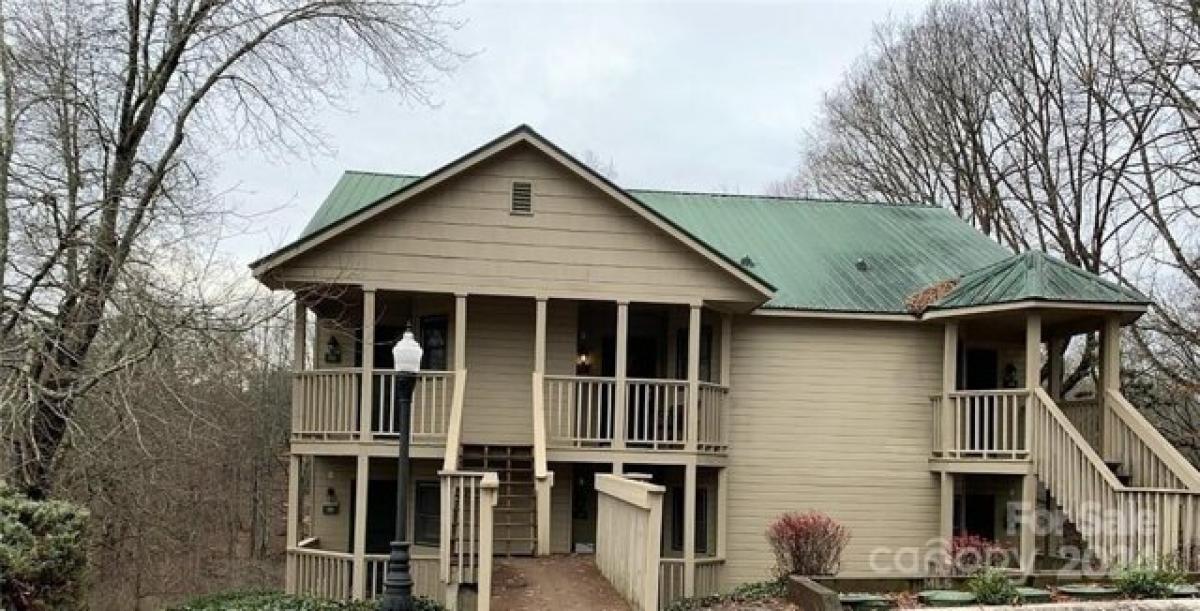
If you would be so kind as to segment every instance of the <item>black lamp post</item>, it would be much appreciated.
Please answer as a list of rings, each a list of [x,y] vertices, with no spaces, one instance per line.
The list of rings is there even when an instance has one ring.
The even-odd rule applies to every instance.
[[[391,542],[390,554],[383,583],[383,593],[380,607],[382,611],[409,611],[413,610],[412,597],[413,581],[410,572],[409,540],[407,534],[407,493],[410,477],[409,445],[410,441],[411,405],[415,376],[419,372],[423,350],[413,336],[410,325],[393,349],[394,368],[398,374],[394,377],[393,398],[396,404],[393,414],[397,421],[394,428],[398,434],[397,495],[395,533],[395,540]]]

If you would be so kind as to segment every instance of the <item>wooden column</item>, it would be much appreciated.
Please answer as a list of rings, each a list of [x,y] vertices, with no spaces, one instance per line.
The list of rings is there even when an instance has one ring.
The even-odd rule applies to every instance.
[[[550,521],[553,479],[547,468],[545,418],[542,391],[544,387],[543,377],[545,373],[547,336],[548,298],[538,296],[535,307],[535,352],[533,382],[533,395],[534,399],[533,416],[535,486],[536,553],[540,556],[550,555]]]
[[[615,392],[613,445],[616,450],[623,450],[626,446],[627,427],[626,422],[628,412],[627,389],[629,301],[617,301],[617,308],[615,350]],[[619,472],[614,469],[614,473]]]
[[[716,556],[722,559],[726,558],[727,548],[728,526],[728,488],[729,482],[728,467],[724,467],[717,470],[717,504],[716,527]]]
[[[954,405],[950,395],[957,389],[958,365],[959,325],[956,321],[948,321],[944,326],[942,393],[941,412],[941,434],[940,447],[944,453],[951,449],[954,443],[955,433]]]
[[[1049,385],[1047,391],[1056,402],[1062,402],[1064,370],[1064,364],[1063,353],[1070,340],[1070,337],[1052,336],[1048,341]]]
[[[294,306],[293,335],[293,363],[292,368],[295,374],[302,372],[306,367],[307,323],[307,309],[297,297]],[[302,412],[304,399],[301,379],[296,375],[292,375],[292,395],[291,406],[292,432],[301,428],[300,416]]]
[[[1106,318],[1102,334],[1101,373],[1102,387],[1104,391],[1120,391],[1120,320],[1118,316],[1113,315]]]
[[[698,407],[701,322],[701,305],[698,301],[689,306],[688,346],[687,361],[687,380],[688,384],[686,413],[687,415],[686,448],[694,453],[697,449],[699,421]]]
[[[302,371],[306,369],[307,321],[307,309],[299,299],[296,299],[294,303],[293,338],[293,371]]]
[[[357,470],[355,484],[355,508],[353,538],[353,563],[351,585],[352,598],[356,600],[365,600],[366,588],[366,571],[365,556],[369,474],[369,457],[365,455],[358,455],[357,460]]]
[[[1025,358],[1025,387],[1031,391],[1041,386],[1041,337],[1042,329],[1040,312],[1029,312],[1026,317]]]
[[[467,294],[455,294],[454,334],[453,355],[454,370],[461,371],[466,369],[466,345],[467,317]]]
[[[373,386],[375,330],[376,308],[376,290],[364,287],[363,295],[361,358],[361,378],[359,422],[359,438],[363,441],[371,442],[372,434]]]
[[[1036,514],[1037,502],[1037,476],[1031,473],[1024,476],[1022,481],[1021,514],[1019,540],[1020,568],[1026,574],[1032,573],[1035,567],[1036,551],[1036,536],[1037,518]]]
[[[296,594],[296,571],[295,560],[291,552],[298,545],[298,540],[300,513],[299,505],[300,501],[299,487],[300,479],[301,456],[293,454],[289,458],[287,504],[286,545],[285,592],[289,594]]]
[[[732,365],[731,357],[732,345],[732,315],[728,313],[721,313],[721,320],[720,351],[720,384],[730,388]]]
[[[696,503],[697,491],[697,466],[692,456],[691,461],[685,465],[684,510],[683,554],[684,558],[684,596],[690,597],[695,595],[695,566]]]
[[[954,534],[954,525],[953,521],[954,513],[955,481],[955,475],[942,471],[940,475],[939,533],[944,555],[944,568],[949,569],[951,560],[949,555],[951,551],[951,544]]]

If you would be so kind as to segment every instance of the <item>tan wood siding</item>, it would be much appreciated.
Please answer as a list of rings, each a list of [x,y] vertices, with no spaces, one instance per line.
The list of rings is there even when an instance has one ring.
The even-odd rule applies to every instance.
[[[574,294],[600,297],[658,299],[700,298],[749,302],[761,302],[761,295],[727,272],[531,148],[519,146],[369,222],[288,263],[274,273],[285,280],[375,284],[432,291],[501,294]],[[510,214],[510,188],[514,179],[533,182],[533,215]]]
[[[774,560],[763,534],[771,520],[783,512],[815,509],[828,513],[848,527],[853,537],[843,559],[843,572],[866,572],[871,551],[879,547],[924,549],[926,542],[938,534],[938,490],[927,464],[930,449],[929,396],[940,388],[941,328],[902,324],[789,320],[741,316],[734,321],[732,356],[733,423],[729,473],[728,562],[724,580],[729,584],[767,579]]]
[[[468,371],[463,410],[463,443],[532,445],[532,406],[531,374],[533,370],[535,303],[533,299],[482,297],[471,296],[468,302],[467,367]]]

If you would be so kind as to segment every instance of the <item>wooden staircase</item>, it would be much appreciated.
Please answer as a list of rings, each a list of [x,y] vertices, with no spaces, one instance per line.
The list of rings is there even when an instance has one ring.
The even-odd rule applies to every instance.
[[[500,484],[498,502],[495,508],[494,535],[494,554],[507,556],[532,555],[536,552],[536,504],[534,480],[534,461],[532,448],[528,446],[463,445],[461,457],[461,469],[469,471],[488,471],[496,473]]]

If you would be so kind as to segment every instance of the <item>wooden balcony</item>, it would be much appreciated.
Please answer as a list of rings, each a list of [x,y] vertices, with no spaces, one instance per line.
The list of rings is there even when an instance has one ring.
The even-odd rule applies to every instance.
[[[363,421],[369,418],[369,438],[395,439],[397,427],[393,394],[396,372],[375,370],[372,375],[371,409],[365,413],[362,409],[362,371],[359,367],[301,371],[294,373],[293,440],[355,440],[363,438]],[[411,424],[412,442],[419,445],[444,445],[449,431],[456,386],[457,373],[446,371],[425,371],[418,375],[414,387]]]
[[[728,387],[706,382],[697,383],[696,413],[694,419],[689,412],[691,385],[685,380],[648,379],[628,378],[622,383],[611,377],[548,375],[543,377],[543,390],[547,449],[605,449],[620,448],[634,450],[686,450],[693,441],[699,452],[722,453],[728,449]]]

